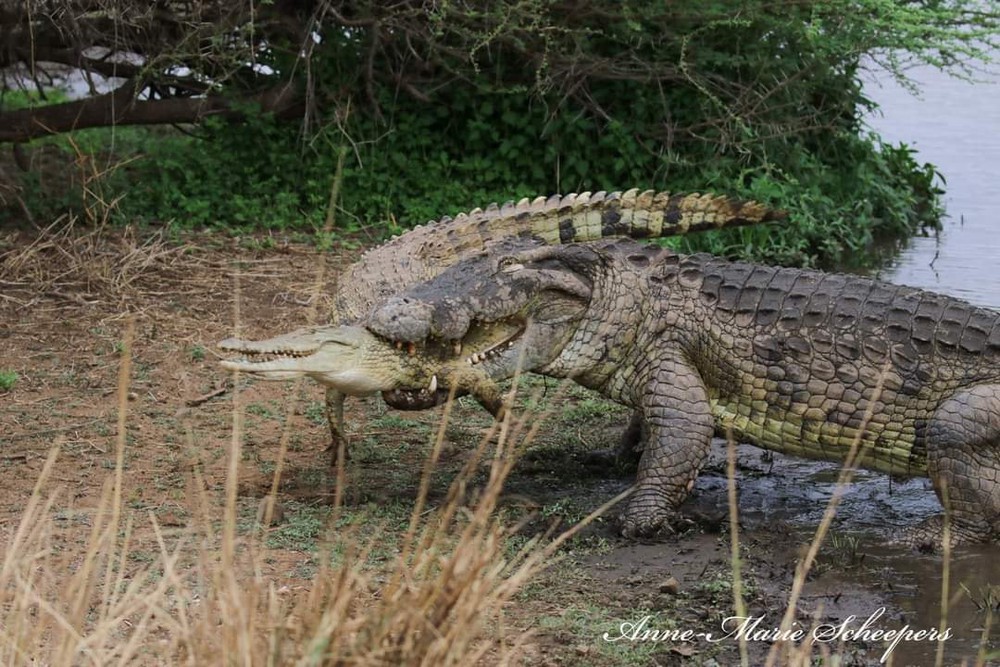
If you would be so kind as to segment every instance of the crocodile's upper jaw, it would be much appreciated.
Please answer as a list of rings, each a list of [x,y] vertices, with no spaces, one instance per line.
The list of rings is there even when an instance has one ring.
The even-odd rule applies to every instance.
[[[423,385],[425,380],[412,363],[405,358],[405,352],[398,350],[361,327],[324,326],[301,329],[275,338],[253,341],[232,338],[221,341],[217,346],[225,352],[236,353],[237,357],[221,361],[221,366],[228,370],[244,372],[262,380],[275,381],[292,379],[304,375],[348,395],[361,395],[398,388],[401,383]]]

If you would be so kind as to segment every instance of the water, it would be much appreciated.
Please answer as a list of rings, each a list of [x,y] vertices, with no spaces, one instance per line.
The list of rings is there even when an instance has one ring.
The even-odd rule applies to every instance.
[[[819,562],[806,588],[806,599],[823,599],[827,611],[843,620],[849,613],[865,619],[886,602],[892,611],[873,626],[885,631],[899,630],[908,625],[913,631],[940,627],[943,559],[938,555],[922,555],[905,546],[886,543],[902,530],[942,511],[927,479],[891,480],[887,475],[860,470],[842,496]],[[765,452],[749,445],[738,446],[740,525],[752,536],[757,530],[760,539],[774,539],[775,525],[793,526],[795,543],[805,544],[810,540],[836,488],[840,465]],[[944,644],[944,665],[958,665],[977,656],[988,617],[982,607],[996,604],[1000,591],[1000,564],[995,545],[976,545],[957,548],[949,560],[950,580],[947,621],[950,637]],[[726,511],[722,504],[712,508],[710,503],[725,503],[728,480],[724,474],[725,444],[715,440],[706,473],[697,478],[694,503],[702,502],[708,515]],[[893,650],[894,666],[934,665],[938,645],[931,641],[906,641]],[[882,642],[871,643],[868,658],[877,659],[886,648]],[[996,629],[986,647],[998,648]],[[852,559],[852,548],[851,535],[860,538]],[[827,600],[824,591],[833,592]]]
[[[900,255],[878,273],[881,279],[952,295],[979,305],[1000,309],[1000,93],[1000,73],[984,74],[974,83],[958,80],[929,67],[911,73],[923,92],[916,98],[884,74],[865,87],[867,92],[883,109],[868,122],[889,142],[905,142],[918,150],[918,160],[933,163],[946,179],[946,219],[940,236],[911,238]],[[975,656],[986,618],[981,607],[993,604],[1000,579],[1000,566],[995,545],[961,549],[953,556],[951,578],[952,604],[948,619],[955,635],[945,646],[945,663],[953,664]],[[915,627],[935,627],[940,617],[941,560],[891,548],[871,555],[889,574],[886,595]],[[896,656],[902,664],[933,664],[933,647],[920,644],[902,645]],[[897,496],[888,500],[888,506],[899,508],[905,499]],[[913,511],[926,509],[917,492]],[[909,516],[900,525],[911,525]],[[886,515],[883,508],[875,513]]]
[[[933,163],[946,179],[946,206],[948,217],[939,238],[918,237],[911,240],[897,259],[879,273],[880,278],[896,283],[928,289],[962,298],[978,305],[1000,308],[1000,194],[1000,73],[1000,65],[994,65],[994,72],[982,74],[974,84],[956,79],[929,67],[919,68],[911,73],[923,92],[916,98],[885,75],[875,74],[865,92],[882,107],[881,114],[869,119],[870,125],[891,143],[903,142],[917,149],[919,161]]]

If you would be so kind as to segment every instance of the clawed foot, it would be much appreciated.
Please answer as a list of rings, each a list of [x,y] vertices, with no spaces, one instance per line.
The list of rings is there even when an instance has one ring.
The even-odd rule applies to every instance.
[[[621,536],[632,539],[643,537],[650,537],[660,534],[674,535],[682,528],[688,527],[690,523],[679,516],[662,495],[646,490],[640,489],[629,500],[626,507],[617,518]]]
[[[912,528],[905,530],[901,536],[890,540],[890,543],[904,545],[912,548],[919,552],[931,554],[941,552],[944,544],[944,518],[942,514],[929,518]],[[962,544],[989,542],[991,538],[988,530],[978,524],[953,520],[949,528],[950,547]]]

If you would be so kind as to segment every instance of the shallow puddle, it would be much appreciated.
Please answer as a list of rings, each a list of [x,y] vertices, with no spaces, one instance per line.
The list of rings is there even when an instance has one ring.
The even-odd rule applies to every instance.
[[[899,532],[942,510],[928,479],[895,480],[881,473],[860,470],[844,493],[826,542],[832,545],[834,566],[824,568],[806,588],[816,600],[829,592],[826,603],[854,597],[854,604],[842,610],[832,609],[833,616],[859,615],[856,625],[878,609],[880,597],[887,609],[871,626],[893,631],[908,626],[913,630],[940,628],[943,557],[918,553],[907,547],[888,544]],[[742,444],[738,449],[738,469],[741,527],[748,539],[773,540],[774,534],[789,530],[796,537],[787,541],[791,565],[799,546],[809,541],[834,493],[840,468],[836,464],[792,458]],[[1000,557],[995,545],[956,548],[950,561],[950,597],[945,624],[951,636],[944,643],[944,664],[958,664],[975,658],[988,622],[986,610],[1000,611]],[[725,444],[716,440],[709,469],[699,478],[692,504],[723,509],[726,501]],[[937,641],[901,641],[892,652],[893,665],[926,665],[935,663]],[[875,641],[867,654],[877,659],[883,651]],[[1000,642],[992,641],[986,645],[997,648]],[[995,628],[989,635],[1000,636]]]

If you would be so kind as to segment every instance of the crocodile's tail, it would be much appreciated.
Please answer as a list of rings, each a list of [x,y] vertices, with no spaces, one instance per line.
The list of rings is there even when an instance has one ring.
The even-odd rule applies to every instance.
[[[770,208],[758,202],[708,194],[678,194],[632,189],[625,192],[588,192],[520,201],[469,213],[469,220],[481,215],[498,237],[517,235],[519,225],[528,227],[522,233],[536,235],[551,244],[590,241],[608,237],[650,238],[671,236],[710,229],[740,226],[785,219],[787,212]]]
[[[786,219],[787,213],[755,201],[708,194],[680,194],[632,189],[625,192],[605,192],[558,195],[498,204],[430,222],[424,229],[448,230],[434,254],[461,257],[469,250],[500,239],[521,236],[534,236],[549,244],[591,241],[607,237],[651,238],[672,236],[710,229],[741,226]]]
[[[740,226],[785,219],[788,214],[757,202],[707,194],[677,194],[634,189],[624,192],[603,192],[560,195],[496,204],[427,223],[368,251],[341,276],[341,285],[335,298],[336,310],[345,321],[366,316],[370,308],[382,298],[410,285],[432,278],[446,268],[498,241],[516,237],[533,237],[550,244],[590,241],[612,236],[638,238],[666,237],[708,229]]]

